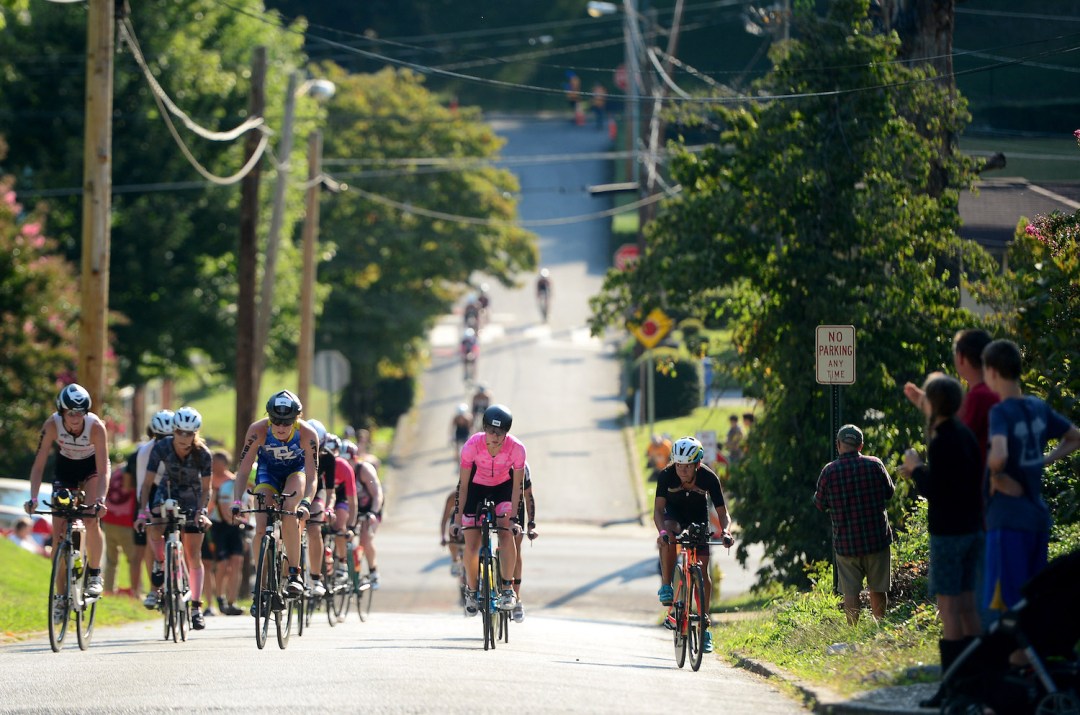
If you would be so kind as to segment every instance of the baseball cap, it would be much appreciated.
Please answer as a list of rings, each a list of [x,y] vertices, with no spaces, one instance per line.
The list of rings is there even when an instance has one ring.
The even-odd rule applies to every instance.
[[[863,434],[859,428],[852,424],[846,424],[840,428],[837,434],[837,441],[848,445],[857,447],[863,444]]]

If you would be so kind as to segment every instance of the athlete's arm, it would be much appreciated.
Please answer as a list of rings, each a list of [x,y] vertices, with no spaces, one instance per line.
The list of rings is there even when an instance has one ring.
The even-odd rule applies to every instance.
[[[371,507],[371,511],[377,514],[381,513],[383,501],[383,491],[374,466],[367,462],[361,462],[358,468],[359,477],[361,482],[371,497],[372,502]]]
[[[97,470],[98,484],[98,493],[94,500],[104,508],[111,472],[111,465],[109,456],[107,430],[103,421],[99,420],[93,426],[91,432],[91,440],[95,448],[95,465]]]
[[[318,486],[318,436],[314,429],[306,422],[302,420],[298,422],[300,433],[300,444],[304,454],[306,485],[303,497],[309,503],[314,500]]]
[[[36,502],[43,476],[46,463],[50,452],[57,438],[57,432],[55,421],[50,417],[43,425],[39,437],[39,442],[36,456],[32,466],[30,475],[31,489],[31,502]],[[33,507],[29,502],[26,506],[28,512],[33,512]]]
[[[263,419],[254,423],[249,427],[240,456],[240,461],[236,471],[236,487],[234,487],[234,504],[244,499],[250,479],[250,473],[259,449],[265,442],[267,430],[267,420]]]

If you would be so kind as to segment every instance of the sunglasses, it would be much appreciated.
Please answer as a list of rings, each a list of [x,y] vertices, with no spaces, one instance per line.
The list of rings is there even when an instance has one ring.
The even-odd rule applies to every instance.
[[[507,430],[502,429],[490,426],[484,428],[486,433],[493,436],[504,436],[507,434]]]
[[[64,411],[65,415],[81,416],[85,416],[89,411],[85,409],[67,409]]]
[[[174,430],[174,436],[187,437],[193,437],[196,433],[193,431],[182,430],[176,429],[178,430]]]
[[[294,425],[296,421],[295,419],[285,419],[285,420],[274,418],[270,418],[270,423],[275,426],[279,426],[281,427]]]

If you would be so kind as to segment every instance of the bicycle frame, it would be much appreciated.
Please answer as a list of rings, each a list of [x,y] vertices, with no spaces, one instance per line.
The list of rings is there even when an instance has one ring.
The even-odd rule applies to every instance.
[[[674,640],[676,663],[680,668],[684,666],[688,650],[693,671],[699,670],[702,661],[705,635],[708,624],[709,604],[704,602],[704,582],[705,576],[699,550],[720,543],[701,536],[708,533],[708,525],[693,524],[676,537],[677,551],[675,570],[674,596],[671,611],[674,622]]]
[[[285,649],[288,644],[294,615],[298,610],[302,617],[302,611],[298,602],[303,598],[287,598],[283,584],[287,564],[281,532],[281,517],[296,514],[283,508],[285,499],[295,496],[295,492],[272,495],[270,505],[266,505],[267,497],[262,493],[255,493],[249,490],[247,494],[252,494],[257,500],[257,509],[241,510],[240,513],[266,513],[266,525],[261,539],[256,568],[256,585],[254,594],[256,640],[258,648],[263,650],[269,631],[270,616],[274,617],[279,648]]]
[[[92,638],[97,598],[84,597],[85,583],[88,577],[85,552],[86,544],[85,526],[82,519],[96,517],[98,510],[84,506],[85,493],[81,490],[70,490],[70,501],[63,505],[58,498],[63,487],[55,487],[52,502],[45,502],[49,509],[34,512],[40,514],[48,514],[55,518],[65,520],[65,528],[59,544],[54,547],[49,589],[47,614],[51,649],[55,652],[61,650],[72,612],[75,616],[77,640],[81,650],[86,650]],[[53,619],[53,610],[59,598],[63,613],[59,622]]]
[[[190,576],[186,560],[182,537],[182,527],[195,516],[192,511],[182,512],[175,500],[168,498],[162,504],[161,512],[164,519],[147,524],[151,526],[164,526],[164,551],[165,581],[162,588],[162,597],[158,604],[164,615],[164,637],[167,641],[171,637],[173,642],[186,641],[186,633],[190,625]]]
[[[479,529],[481,533],[478,574],[477,593],[478,606],[482,617],[485,650],[494,649],[496,641],[495,620],[498,619],[499,636],[508,643],[508,634],[509,614],[497,608],[497,602],[501,577],[497,551],[492,549],[492,533],[505,529],[496,525],[495,504],[489,499],[485,499],[478,510],[476,526],[464,527],[464,530]]]

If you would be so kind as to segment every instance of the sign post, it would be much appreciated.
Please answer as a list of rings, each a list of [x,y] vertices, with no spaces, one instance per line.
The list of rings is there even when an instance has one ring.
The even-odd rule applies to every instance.
[[[314,355],[313,378],[314,384],[328,392],[328,426],[330,432],[334,432],[334,409],[337,393],[350,383],[350,364],[348,360],[339,350],[322,350]]]
[[[854,325],[818,325],[816,331],[816,347],[815,351],[816,369],[816,378],[818,383],[831,385],[830,416],[830,441],[833,445],[832,454],[834,459],[838,456],[834,438],[841,424],[841,404],[840,385],[851,385],[855,383],[856,369],[856,342]]]

